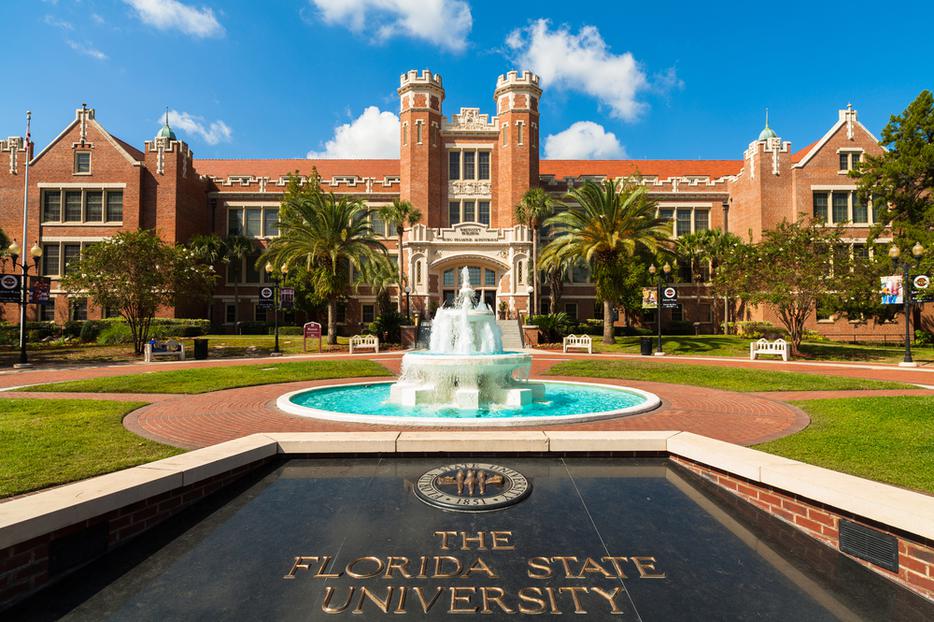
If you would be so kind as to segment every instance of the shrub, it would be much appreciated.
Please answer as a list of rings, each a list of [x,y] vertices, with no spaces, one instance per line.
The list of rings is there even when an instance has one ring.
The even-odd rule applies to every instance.
[[[574,322],[567,313],[562,312],[558,313],[543,315],[537,315],[530,317],[528,323],[537,326],[540,332],[541,341],[545,343],[555,343],[559,342],[572,331],[569,330],[574,326]]]
[[[128,325],[124,322],[114,322],[106,326],[100,330],[96,340],[99,345],[115,345],[132,343],[132,334]]]
[[[82,325],[79,333],[79,337],[82,342],[95,342],[101,330],[101,326],[97,322],[89,321],[85,321]]]
[[[367,332],[378,336],[380,340],[384,340],[388,343],[397,343],[401,341],[401,326],[408,323],[408,318],[395,311],[390,312],[379,315],[374,322],[370,323],[367,327]]]
[[[927,331],[918,329],[919,330],[915,330],[915,342],[919,345],[934,345],[934,332]]]
[[[279,335],[300,336],[303,334],[303,326],[279,326]],[[271,329],[271,334],[274,334],[274,329]]]
[[[695,331],[692,322],[684,320],[674,320],[666,324],[663,321],[663,332],[672,335],[693,335]]]
[[[626,326],[621,327],[617,327],[615,332],[617,336],[649,336],[656,333],[651,329],[642,327]]]
[[[768,322],[760,321],[745,321],[736,323],[737,336],[754,339],[766,338],[769,339],[775,339],[787,336],[787,331]]]

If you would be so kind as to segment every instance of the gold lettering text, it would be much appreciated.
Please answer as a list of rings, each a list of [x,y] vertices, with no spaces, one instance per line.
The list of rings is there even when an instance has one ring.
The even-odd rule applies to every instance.
[[[536,587],[526,587],[519,590],[518,596],[520,603],[519,608],[519,612],[523,614],[538,615],[546,612],[546,602],[541,598],[542,590]],[[534,608],[526,605],[525,603],[530,603],[536,606]],[[539,597],[539,598],[533,597],[533,594]]]
[[[449,609],[449,613],[456,614],[474,613],[478,611],[479,606],[469,606],[472,595],[476,593],[476,587],[450,587],[451,600]],[[470,594],[468,595],[460,595],[462,591]],[[469,608],[465,608],[462,604],[463,601]]]

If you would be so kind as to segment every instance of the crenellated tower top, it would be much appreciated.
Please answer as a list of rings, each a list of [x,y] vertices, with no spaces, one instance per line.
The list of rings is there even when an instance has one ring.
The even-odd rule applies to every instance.
[[[441,74],[432,73],[429,69],[425,69],[420,72],[414,69],[400,75],[400,86],[397,91],[400,97],[400,110],[425,109],[432,110],[440,113],[442,103],[444,99],[444,91]]]
[[[537,105],[542,93],[539,76],[530,71],[526,70],[521,72],[515,71],[510,71],[499,76],[494,94],[494,100],[496,101],[498,114],[513,110],[526,110],[537,112]]]

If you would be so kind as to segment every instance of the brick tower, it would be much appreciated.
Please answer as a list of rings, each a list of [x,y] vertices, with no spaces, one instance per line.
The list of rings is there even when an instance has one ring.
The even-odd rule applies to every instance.
[[[539,76],[529,71],[511,71],[498,77],[494,97],[501,134],[496,142],[494,157],[497,169],[497,182],[493,189],[494,209],[493,227],[507,227],[513,225],[513,208],[521,199],[526,190],[539,184],[539,111],[538,104],[542,93]]]
[[[423,215],[422,223],[429,227],[442,227],[443,210],[444,158],[440,134],[444,93],[441,76],[426,69],[420,73],[414,69],[401,75],[398,93],[400,97],[400,198],[411,202]]]

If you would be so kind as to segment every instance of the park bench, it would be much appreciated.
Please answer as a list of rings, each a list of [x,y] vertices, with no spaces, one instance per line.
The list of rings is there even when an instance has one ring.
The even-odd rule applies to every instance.
[[[563,352],[567,353],[569,349],[575,348],[580,349],[585,349],[590,354],[592,354],[592,338],[588,335],[582,335],[578,336],[571,334],[563,339]]]
[[[374,335],[356,335],[351,338],[349,343],[350,353],[354,353],[355,348],[359,350],[362,349],[372,349],[375,353],[379,353],[379,339]]]
[[[779,338],[772,342],[762,338],[757,341],[750,343],[750,360],[756,360],[758,354],[763,354],[780,355],[784,361],[788,361],[790,349],[789,344],[783,339]]]
[[[149,363],[154,359],[171,357],[181,361],[185,360],[185,352],[184,345],[174,340],[169,340],[165,342],[150,342],[145,345],[145,362]]]

